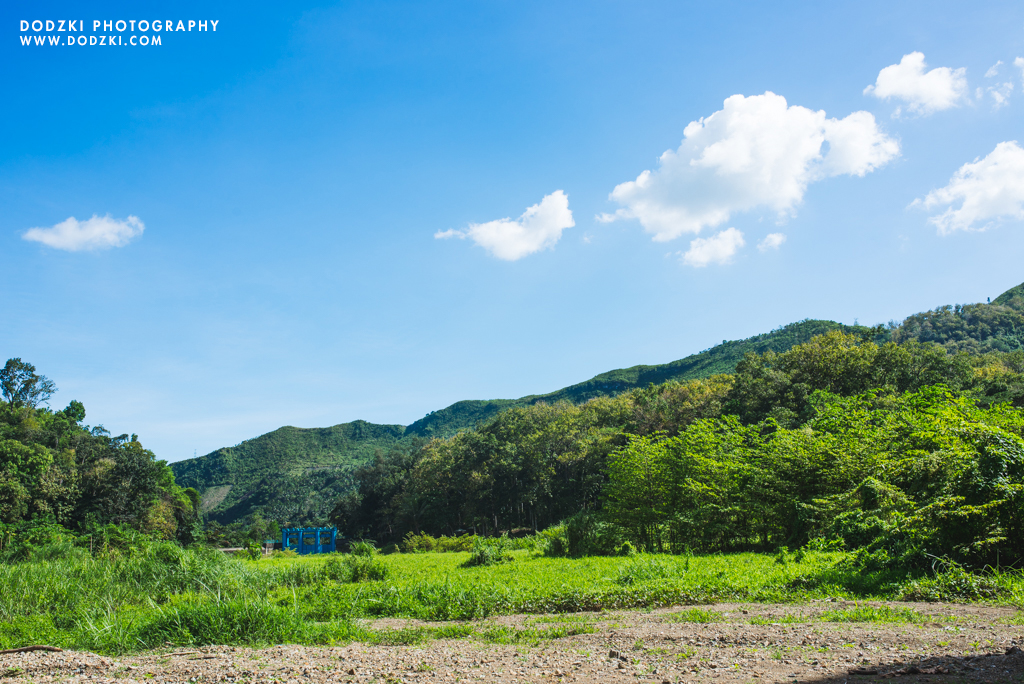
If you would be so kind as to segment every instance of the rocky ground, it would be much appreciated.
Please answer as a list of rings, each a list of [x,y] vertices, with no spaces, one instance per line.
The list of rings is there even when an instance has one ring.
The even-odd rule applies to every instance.
[[[0,655],[0,682],[103,681],[142,682],[453,682],[655,682],[863,683],[894,679],[898,682],[1024,682],[1024,623],[1015,609],[972,605],[890,604],[897,609],[912,608],[924,617],[909,623],[837,623],[820,621],[822,612],[853,605],[834,602],[799,605],[728,604],[698,608],[719,613],[718,622],[702,623],[678,621],[688,608],[558,616],[510,616],[470,623],[477,635],[457,640],[433,640],[413,646],[351,644],[331,647],[276,646],[262,649],[227,647],[180,648],[113,659],[82,652],[31,652]],[[378,630],[430,626],[411,621],[385,620],[366,624]],[[519,643],[493,643],[511,638]],[[574,635],[551,638],[567,631]]]

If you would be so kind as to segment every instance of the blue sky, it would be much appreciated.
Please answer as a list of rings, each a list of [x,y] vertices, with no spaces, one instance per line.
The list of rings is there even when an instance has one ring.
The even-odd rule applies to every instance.
[[[354,420],[406,424],[462,398],[511,398],[555,390],[613,368],[660,363],[807,317],[874,324],[947,303],[985,301],[1024,279],[1024,144],[1024,7],[1019,3],[680,3],[676,2],[278,3],[86,3],[9,2],[3,5],[0,177],[0,277],[6,322],[0,330],[1,352],[30,361],[61,388],[51,405],[82,400],[90,424],[134,433],[160,457],[174,462],[289,424],[309,428]],[[85,37],[133,33],[92,29],[93,20],[218,20],[217,31],[160,31],[160,46],[22,46],[22,36],[67,34],[31,30],[34,20],[83,20]]]

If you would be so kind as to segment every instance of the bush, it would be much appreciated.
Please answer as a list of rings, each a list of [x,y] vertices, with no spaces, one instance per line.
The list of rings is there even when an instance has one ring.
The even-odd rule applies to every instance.
[[[366,556],[361,556],[349,555],[345,560],[351,571],[350,582],[383,581],[388,576],[388,566],[374,555]]]
[[[436,547],[436,539],[430,535],[425,533],[417,535],[410,531],[405,537],[402,543],[403,551],[407,553],[421,553],[434,551]]]
[[[568,541],[566,535],[566,526],[561,523],[540,532],[538,536],[543,540],[545,547],[545,555],[556,557],[563,557],[568,555]]]
[[[547,528],[537,536],[543,540],[546,555],[556,557],[576,557],[606,555],[621,555],[627,544],[635,549],[627,538],[624,530],[592,512],[579,512],[558,525]]]
[[[511,546],[507,537],[502,537],[487,539],[477,538],[470,558],[465,563],[466,567],[481,566],[489,566],[513,561],[514,557],[511,552]]]
[[[386,578],[388,571],[387,565],[374,554],[370,555],[360,555],[332,556],[320,567],[320,575],[324,578],[335,582],[346,583],[369,581],[380,581]]]
[[[473,550],[478,535],[441,536],[436,538],[425,533],[419,535],[409,532],[402,542],[402,550],[408,553],[439,552],[464,552]]]
[[[372,541],[360,540],[351,543],[349,547],[349,553],[354,556],[360,556],[371,557],[377,555],[378,551]]]

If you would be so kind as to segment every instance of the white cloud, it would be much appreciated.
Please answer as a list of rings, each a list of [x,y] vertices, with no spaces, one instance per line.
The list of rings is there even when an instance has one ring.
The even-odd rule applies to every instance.
[[[994,109],[998,109],[1007,104],[1010,95],[1014,88],[1013,82],[1005,82],[987,88],[987,92],[992,96]]]
[[[745,245],[743,234],[734,227],[730,227],[708,238],[697,238],[691,241],[689,250],[682,255],[682,259],[685,264],[696,267],[704,267],[711,263],[725,264],[730,262],[733,255]]]
[[[758,249],[763,252],[772,249],[778,249],[786,240],[786,235],[782,233],[770,233],[763,240],[758,243]]]
[[[869,112],[856,112],[843,119],[827,119],[825,112],[789,105],[784,97],[770,92],[754,96],[734,95],[725,100],[723,109],[686,126],[680,148],[662,153],[658,170],[646,170],[635,179],[618,185],[609,196],[623,207],[614,213],[597,216],[602,223],[633,217],[658,241],[671,240],[685,233],[698,233],[705,227],[715,227],[727,221],[733,213],[766,206],[785,218],[801,202],[808,184],[831,176],[845,174],[862,176],[899,155],[899,143],[881,132]]]
[[[1004,63],[1000,60],[999,60],[987,70],[985,74],[985,78],[992,78],[999,74],[999,67]]]
[[[887,66],[880,71],[875,84],[867,86],[863,92],[881,99],[895,98],[906,102],[911,113],[926,115],[956,106],[966,98],[967,84],[964,68],[954,70],[947,67],[939,67],[926,72],[925,55],[919,52],[914,52],[903,56],[899,64]]]
[[[435,233],[435,239],[445,239],[455,237],[462,239],[469,238],[499,259],[514,261],[541,250],[553,247],[560,239],[562,231],[575,225],[571,212],[568,207],[568,197],[561,189],[543,197],[540,203],[530,207],[516,220],[505,218],[481,224],[471,224],[467,230],[459,231],[452,229]]]
[[[1022,72],[1022,85],[1024,85],[1024,58],[1018,56],[1014,61],[1014,66],[1018,67]]]
[[[23,233],[23,239],[38,242],[54,248],[69,251],[94,250],[125,246],[133,239],[143,233],[145,226],[138,217],[131,215],[123,220],[112,218],[109,214],[103,217],[95,215],[83,222],[71,217],[49,228],[32,228]]]
[[[947,186],[930,192],[923,200],[919,199],[912,203],[930,209],[947,205],[946,211],[929,219],[943,235],[958,230],[985,229],[991,222],[1003,218],[1024,220],[1024,151],[1015,140],[997,144],[994,150],[984,158],[963,165],[953,176]],[[959,202],[959,209],[952,206]]]

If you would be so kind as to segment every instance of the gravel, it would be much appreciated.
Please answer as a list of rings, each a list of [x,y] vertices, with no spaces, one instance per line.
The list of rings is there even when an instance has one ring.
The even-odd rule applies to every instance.
[[[825,623],[816,618],[824,611],[854,605],[840,601],[796,605],[726,604],[700,608],[721,613],[721,621],[704,624],[673,621],[680,608],[651,611],[620,611],[562,616],[506,616],[468,623],[479,632],[501,626],[522,629],[583,626],[594,632],[520,645],[486,643],[481,636],[455,640],[436,640],[413,646],[386,646],[355,643],[335,646],[306,646],[169,648],[115,659],[84,652],[35,652],[0,655],[0,682],[349,682],[393,684],[400,682],[725,682],[821,683],[898,681],[902,682],[1024,682],[1024,627],[1016,609],[977,605],[887,604],[916,610],[923,617],[916,623]],[[418,627],[428,623],[390,619],[365,623],[376,629]]]

